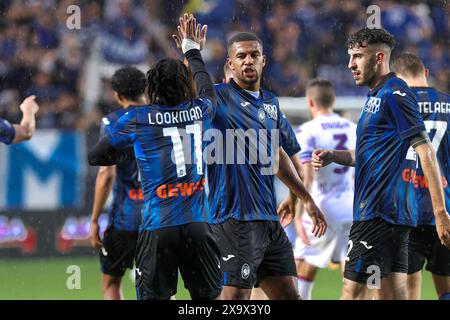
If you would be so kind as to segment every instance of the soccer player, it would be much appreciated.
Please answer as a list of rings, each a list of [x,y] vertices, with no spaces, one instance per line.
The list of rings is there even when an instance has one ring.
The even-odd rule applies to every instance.
[[[416,192],[416,209],[418,213],[418,225],[410,232],[408,252],[408,299],[419,300],[421,294],[422,270],[426,260],[427,264],[426,269],[432,273],[436,291],[440,300],[450,300],[450,250],[442,244],[436,231],[435,220],[432,208],[433,208],[427,181],[424,177],[422,167],[419,162],[417,170],[404,169],[404,177],[414,184]],[[450,177],[450,167],[448,162],[450,158],[450,141],[449,137],[450,111],[450,96],[429,86],[427,80],[428,72],[420,58],[413,54],[405,53],[397,57],[392,66],[394,72],[409,85],[415,94],[419,104],[419,110],[424,120],[426,128],[436,152],[445,194],[446,208],[450,208],[450,188],[448,184]],[[411,161],[416,159],[415,153],[411,149],[409,155]]]
[[[218,102],[218,109],[212,124],[226,137],[222,154],[236,156],[230,163],[216,163],[208,165],[209,205],[218,217],[214,226],[214,231],[222,256],[221,261],[224,289],[222,293],[222,299],[249,299],[253,287],[258,284],[271,299],[298,299],[295,264],[291,246],[277,216],[273,174],[264,175],[260,174],[266,166],[261,162],[249,163],[252,141],[242,146],[235,146],[230,150],[226,148],[236,137],[227,136],[231,130],[236,136],[277,130],[283,149],[272,151],[270,134],[264,149],[269,154],[280,152],[280,159],[278,177],[305,202],[308,214],[312,216],[315,234],[320,237],[326,229],[326,223],[322,214],[304,188],[296,172],[292,171],[293,175],[284,175],[285,170],[295,170],[289,157],[300,150],[295,147],[295,136],[289,138],[288,131],[281,129],[288,126],[287,121],[280,111],[277,98],[271,93],[260,88],[261,73],[265,63],[261,40],[253,33],[238,33],[228,43],[228,63],[233,76],[229,83],[215,85]],[[247,162],[237,165],[236,155],[245,155]],[[283,213],[281,221],[286,224],[292,220],[292,216]],[[291,150],[287,141],[292,141]]]
[[[35,114],[38,112],[39,108],[38,104],[35,101],[35,96],[33,95],[28,97],[24,100],[20,106],[20,109],[23,115],[20,124],[11,124],[5,119],[0,118],[0,141],[8,145],[11,144],[15,144],[26,140],[30,140],[34,134],[36,125]]]
[[[96,177],[95,193],[90,226],[90,241],[92,246],[99,250],[102,275],[102,287],[105,300],[119,300],[124,298],[121,289],[121,280],[127,268],[132,268],[138,235],[138,231],[141,219],[141,211],[143,204],[143,196],[136,161],[133,157],[116,166],[101,166]],[[111,113],[102,119],[101,132],[101,137],[105,136],[107,130],[115,125],[120,118],[133,106],[145,105],[146,101],[144,93],[146,85],[145,74],[134,67],[125,67],[116,71],[112,77],[111,84],[116,101],[122,108]],[[112,189],[113,189],[113,200],[108,212],[109,220],[107,229],[104,234],[103,243],[100,239],[98,219]]]
[[[291,246],[282,227],[292,221],[293,210],[280,210],[281,220],[277,215],[273,175],[262,175],[261,171],[265,166],[261,163],[249,163],[249,156],[244,164],[228,163],[216,163],[208,165],[208,177],[209,199],[211,209],[217,213],[218,218],[214,230],[222,255],[222,269],[224,273],[222,299],[249,299],[254,285],[261,286],[270,299],[299,299],[298,295],[295,264]],[[321,236],[326,229],[326,222],[322,213],[304,187],[299,178],[297,165],[290,160],[300,150],[291,127],[279,109],[278,100],[273,94],[260,88],[261,75],[265,62],[261,40],[254,34],[245,32],[235,35],[228,43],[228,64],[232,72],[232,77],[228,83],[215,85],[218,101],[218,111],[213,120],[213,126],[222,132],[222,136],[226,136],[222,155],[250,155],[254,149],[250,142],[244,146],[237,146],[232,151],[224,146],[233,144],[232,139],[249,138],[253,133],[274,130],[278,132],[281,145],[278,177],[304,202],[307,213],[312,217],[315,236]],[[291,176],[283,173],[288,169],[297,169]],[[272,153],[270,140],[265,148],[268,154]],[[227,136],[233,131],[238,137]],[[174,39],[178,46],[179,41],[174,34]]]
[[[191,69],[199,97],[197,100],[192,98],[193,84],[187,67],[180,60],[166,59],[160,60],[147,74],[149,105],[137,106],[128,110],[106,134],[106,137],[89,153],[89,163],[96,165],[106,165],[119,162],[129,157],[129,153],[119,150],[132,142],[141,177],[145,202],[136,253],[136,287],[138,299],[168,299],[176,293],[179,271],[192,299],[217,299],[222,291],[219,250],[211,234],[208,222],[211,218],[205,195],[205,189],[202,135],[210,126],[215,110],[215,95],[212,82],[205,68],[199,49],[199,36],[200,28],[193,17],[183,21],[180,28],[183,41],[183,51]]]
[[[429,185],[438,236],[441,242],[450,247],[450,220],[445,208],[445,201],[437,162],[434,149],[430,141],[420,114],[416,98],[414,94],[405,82],[390,72],[389,63],[390,56],[395,43],[393,36],[384,29],[374,29],[364,28],[349,37],[347,44],[350,57],[348,67],[351,71],[356,84],[360,86],[367,85],[370,89],[357,128],[357,139],[356,150],[315,150],[312,157],[313,165],[317,168],[325,166],[332,162],[349,166],[355,166],[355,194],[353,216],[354,222],[350,232],[344,277],[345,278],[342,299],[356,299],[367,284],[377,286],[377,281],[381,276],[381,289],[389,288],[392,299],[406,299],[406,290],[408,263],[408,241],[410,229],[418,223],[414,200],[414,191],[412,185],[402,179],[402,172],[398,169],[407,167],[407,152],[410,147],[414,148],[420,159],[423,171]]]
[[[303,299],[310,300],[313,286],[317,271],[321,268],[326,268],[331,261],[341,263],[342,268],[344,267],[348,237],[352,220],[353,205],[354,169],[336,164],[332,164],[316,173],[311,163],[313,149],[328,149],[347,150],[355,148],[356,138],[356,125],[350,121],[333,112],[333,105],[335,98],[333,87],[331,81],[316,78],[309,81],[306,87],[306,100],[313,119],[305,123],[298,128],[297,138],[301,148],[299,155],[303,168],[305,186],[317,203],[328,221],[328,229],[322,238],[315,238],[310,233],[312,226],[310,218],[306,215],[297,214],[295,218],[298,225],[306,231],[303,238],[297,237],[294,252],[295,260],[302,260],[302,264],[297,264],[299,293]]]

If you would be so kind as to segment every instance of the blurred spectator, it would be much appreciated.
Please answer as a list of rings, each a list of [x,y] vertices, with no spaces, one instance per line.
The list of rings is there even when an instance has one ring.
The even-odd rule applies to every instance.
[[[59,92],[57,88],[52,81],[51,74],[45,71],[39,70],[33,78],[33,82],[30,88],[26,91],[25,95],[27,96],[32,95],[36,95],[36,100],[42,102],[55,101],[58,97]]]

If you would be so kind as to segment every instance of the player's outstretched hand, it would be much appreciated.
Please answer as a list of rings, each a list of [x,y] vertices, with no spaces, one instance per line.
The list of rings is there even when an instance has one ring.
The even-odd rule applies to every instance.
[[[450,218],[447,212],[444,213],[446,214],[437,215],[436,218],[436,229],[440,240],[442,245],[444,245],[448,248],[450,249]]]
[[[295,204],[291,196],[287,196],[279,205],[277,209],[277,213],[280,217],[280,223],[281,223],[283,227],[285,227],[291,223],[292,219],[295,215]]]
[[[317,206],[312,199],[304,202],[304,207],[306,212],[309,216],[311,219],[313,224],[313,228],[312,232],[316,237],[320,237],[324,235],[327,229],[327,223],[324,215],[320,209]]]
[[[277,210],[277,213],[280,218],[280,223],[283,228],[289,225],[293,220],[295,216],[295,212],[290,210],[289,208],[280,207],[280,205]]]
[[[36,96],[34,95],[32,95],[28,97],[24,99],[24,100],[20,106],[20,110],[25,114],[29,114],[33,115],[38,112],[39,108],[39,107],[35,100]]]
[[[94,221],[91,221],[90,226],[89,235],[89,239],[92,247],[99,250],[102,246],[103,245],[101,239],[100,241],[99,232],[99,226],[98,222]]]
[[[178,35],[172,33],[172,38],[173,38],[178,49],[182,51],[182,39],[190,39],[200,44],[200,50],[202,50],[206,43],[207,25],[202,25],[196,22],[195,16],[191,15],[185,13],[184,15],[179,18],[179,26],[177,27]]]
[[[312,166],[313,166],[315,170],[319,170],[320,168],[324,167],[333,162],[333,152],[334,151],[330,150],[317,149],[313,151],[312,156]]]

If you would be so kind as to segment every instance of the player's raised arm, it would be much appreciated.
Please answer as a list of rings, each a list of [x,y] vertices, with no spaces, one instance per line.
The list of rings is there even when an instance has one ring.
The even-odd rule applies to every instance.
[[[304,205],[305,210],[312,220],[313,224],[313,232],[315,236],[319,237],[326,233],[327,223],[323,214],[314,202],[311,196],[307,191],[300,179],[289,157],[283,149],[279,147],[279,169],[276,176],[299,198],[300,198]],[[282,224],[285,225],[291,222],[294,216],[290,215],[290,217],[281,216],[282,223],[285,219],[288,222]]]
[[[178,32],[181,39],[181,48],[191,70],[196,87],[197,93],[200,98],[206,98],[214,102],[216,100],[214,87],[210,76],[207,71],[201,55],[200,50],[206,39],[207,26],[201,26],[192,15],[187,16],[186,14],[180,18],[180,24],[178,27]]]
[[[36,97],[33,95],[28,97],[24,100],[20,106],[20,110],[22,111],[23,116],[20,124],[14,124],[13,126],[15,130],[15,134],[14,138],[12,142],[13,144],[18,143],[22,141],[31,139],[35,131],[36,125],[35,115],[38,111],[39,107],[35,100]]]
[[[341,165],[348,166],[355,166],[355,150],[329,150],[317,149],[313,151],[312,158],[312,166],[317,170],[328,165],[333,162]]]

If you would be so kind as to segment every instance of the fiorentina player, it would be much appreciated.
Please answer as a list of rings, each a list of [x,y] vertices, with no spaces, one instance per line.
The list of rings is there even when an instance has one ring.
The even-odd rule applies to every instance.
[[[377,285],[376,277],[381,278],[381,291],[393,299],[407,299],[406,289],[408,265],[408,244],[409,232],[417,223],[413,186],[403,180],[400,168],[404,168],[408,149],[413,146],[420,159],[424,175],[428,180],[438,236],[442,243],[450,247],[450,220],[445,208],[445,202],[438,164],[433,146],[430,141],[414,94],[405,82],[390,72],[389,63],[391,52],[395,44],[393,36],[384,29],[375,29],[363,28],[348,38],[349,68],[357,85],[368,86],[370,90],[357,127],[357,139],[356,150],[315,150],[312,157],[313,165],[317,168],[325,166],[332,162],[349,166],[355,166],[355,196],[353,210],[353,224],[350,232],[344,277],[345,278],[342,299],[356,299],[367,285]]]
[[[420,300],[422,277],[422,270],[427,260],[426,270],[431,271],[437,295],[440,300],[450,300],[450,250],[442,244],[436,230],[436,223],[433,212],[433,208],[427,181],[424,177],[422,166],[419,161],[417,171],[404,171],[405,175],[414,185],[416,192],[416,208],[418,212],[418,225],[410,232],[408,251],[408,299]],[[393,64],[393,71],[410,86],[418,101],[420,112],[424,120],[425,127],[430,137],[438,159],[445,196],[446,208],[450,208],[450,188],[448,184],[450,177],[450,141],[449,137],[450,111],[450,96],[429,86],[427,80],[428,72],[420,58],[413,54],[405,53],[397,57]],[[416,160],[416,155],[411,149],[407,156],[412,160]]]
[[[335,98],[333,87],[331,81],[316,78],[309,81],[306,87],[306,100],[313,120],[304,123],[298,129],[297,138],[301,148],[299,155],[303,169],[305,186],[324,214],[328,223],[328,229],[322,238],[314,238],[310,232],[312,227],[311,221],[307,215],[296,214],[297,229],[304,229],[303,238],[297,237],[295,245],[294,254],[296,262],[301,259],[302,263],[297,263],[299,290],[301,297],[306,300],[310,300],[314,282],[318,269],[327,267],[331,261],[339,263],[344,267],[348,239],[352,219],[354,190],[354,169],[349,167],[336,164],[331,164],[316,173],[311,163],[313,149],[326,149],[347,150],[355,148],[356,138],[356,125],[352,122],[333,112],[333,105]]]
[[[105,300],[118,300],[123,299],[121,284],[122,278],[127,268],[133,268],[134,259],[139,227],[141,220],[141,211],[143,204],[143,197],[136,160],[134,156],[116,166],[101,166],[98,172],[95,185],[95,193],[90,226],[90,244],[99,251],[102,275],[102,287]],[[135,106],[143,105],[147,102],[144,93],[146,85],[145,74],[134,67],[123,67],[115,72],[111,80],[111,84],[116,101],[122,108],[111,113],[102,119],[100,136],[104,137],[107,131],[114,126],[121,117]],[[108,211],[108,226],[104,234],[103,241],[100,240],[98,219],[109,196],[113,189],[112,203]]]

